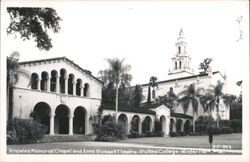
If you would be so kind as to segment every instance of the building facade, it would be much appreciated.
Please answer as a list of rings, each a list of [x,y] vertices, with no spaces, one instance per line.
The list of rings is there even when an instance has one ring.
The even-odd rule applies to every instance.
[[[31,84],[29,84],[30,79],[22,77],[13,89],[13,117],[25,118],[27,119],[31,118],[47,126],[49,135],[66,134],[70,135],[77,134],[93,134],[93,124],[102,100],[102,89],[103,83],[98,79],[92,75],[90,71],[83,69],[72,61],[64,57],[22,62],[21,61],[20,66],[31,74]],[[119,107],[117,121],[125,123],[129,135],[133,121],[136,121],[137,129],[138,133],[151,132],[156,130],[156,120],[160,123],[160,129],[166,137],[171,132],[178,132],[183,131],[192,125],[193,120],[196,120],[199,116],[210,115],[215,119],[217,118],[216,110],[206,113],[199,102],[198,105],[198,112],[195,116],[190,102],[188,111],[184,112],[182,105],[175,101],[172,108],[163,103],[159,102],[159,98],[167,95],[170,90],[177,95],[185,89],[191,84],[195,85],[195,89],[206,89],[218,82],[226,83],[220,72],[212,72],[211,67],[206,74],[201,74],[195,75],[191,65],[191,57],[186,50],[187,44],[185,40],[184,33],[181,29],[176,44],[176,53],[172,59],[172,67],[168,73],[168,80],[158,81],[158,87],[151,89],[151,99],[153,103],[149,105],[145,104],[148,96],[149,83],[142,84],[142,92],[145,99],[140,108],[127,108]],[[221,99],[219,113],[221,119],[229,119],[229,109]],[[114,115],[115,111],[114,106],[104,107],[103,116],[108,115]]]

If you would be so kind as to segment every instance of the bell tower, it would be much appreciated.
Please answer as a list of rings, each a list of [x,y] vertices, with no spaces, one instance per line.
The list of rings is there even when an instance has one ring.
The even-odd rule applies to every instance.
[[[187,44],[185,40],[184,33],[182,29],[182,27],[179,33],[179,36],[175,45],[176,47],[176,52],[175,56],[171,59],[172,61],[172,69],[170,69],[168,74],[169,78],[170,79],[179,78],[194,75],[194,71],[193,70],[190,66],[191,61],[191,57],[187,54],[186,50]]]

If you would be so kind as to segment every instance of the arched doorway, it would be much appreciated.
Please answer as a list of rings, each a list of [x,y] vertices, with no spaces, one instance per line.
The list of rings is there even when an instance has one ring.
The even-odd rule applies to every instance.
[[[192,131],[191,128],[191,122],[189,120],[185,120],[187,121],[184,123],[184,129],[185,133],[190,133]]]
[[[44,124],[47,128],[46,134],[48,134],[50,129],[50,115],[49,117],[51,110],[50,106],[46,103],[44,102],[40,102],[36,104],[33,111],[33,120],[34,120],[41,124]]]
[[[151,131],[152,127],[151,129],[152,125],[151,127],[152,121],[152,119],[148,116],[147,115],[142,123],[142,132],[147,132]]]
[[[86,117],[86,109],[80,106],[78,107],[74,110],[73,126],[73,133],[76,134],[85,134],[85,125],[86,121],[85,123]]]
[[[38,80],[39,78],[38,74],[34,73],[32,73],[31,78],[31,89],[33,89],[37,90],[38,88]]]
[[[61,105],[57,106],[57,107],[55,111],[55,129],[54,127],[55,133],[62,134],[68,134],[69,132],[69,117],[68,117],[70,113],[69,110],[69,108],[65,105]]]
[[[179,119],[177,122],[176,126],[176,130],[177,132],[181,132],[182,131],[183,123],[182,119]]]
[[[131,122],[131,131],[132,131],[140,133],[140,117],[138,115],[134,115]]]
[[[125,125],[123,126],[127,129],[125,130],[128,130],[128,119],[126,115],[124,114],[120,114],[118,118],[118,123],[121,123]]]
[[[44,71],[43,73],[42,71],[41,78],[41,90],[43,91],[47,91],[48,89],[47,90],[48,78],[48,73]]]
[[[166,131],[166,118],[163,114],[160,118],[161,127],[161,131],[165,132],[164,133],[165,135]]]
[[[175,132],[175,126],[176,128],[175,123],[175,122],[173,118],[171,118],[170,121],[170,132]]]

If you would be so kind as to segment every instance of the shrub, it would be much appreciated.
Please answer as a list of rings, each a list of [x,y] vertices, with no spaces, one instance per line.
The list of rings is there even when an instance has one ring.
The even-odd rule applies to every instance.
[[[143,132],[145,133],[147,137],[152,137],[152,132],[148,131]]]
[[[234,133],[241,133],[242,131],[242,120],[240,119],[234,119],[232,120],[231,121],[231,128],[232,128]]]
[[[192,136],[196,136],[201,135],[197,132],[190,132],[189,135]]]
[[[186,136],[187,135],[184,131],[181,131],[177,132],[180,136]]]
[[[164,137],[164,131],[159,131],[157,132],[159,137]]]
[[[170,132],[170,137],[176,137],[180,135],[176,132]]]
[[[122,123],[118,123],[116,124],[112,117],[106,117],[104,121],[103,119],[103,123],[102,125],[96,124],[94,126],[94,131],[97,136],[96,135],[95,141],[116,141],[120,139],[123,139],[127,137],[127,130],[124,124]]]
[[[47,130],[47,127],[44,125],[32,120],[26,119],[24,119],[14,118],[12,122],[8,124],[7,129],[7,144],[25,144],[32,143],[36,142],[43,137]]]
[[[222,132],[220,133],[225,134],[232,134],[233,133],[233,129],[232,128],[224,127],[222,128]]]
[[[220,120],[219,124],[221,128],[222,127],[231,127],[231,121],[229,120]]]
[[[217,135],[222,133],[222,128],[218,127],[213,127],[212,130],[214,135]]]
[[[130,131],[131,135],[130,133],[129,138],[138,138],[139,137],[139,133],[136,131]]]

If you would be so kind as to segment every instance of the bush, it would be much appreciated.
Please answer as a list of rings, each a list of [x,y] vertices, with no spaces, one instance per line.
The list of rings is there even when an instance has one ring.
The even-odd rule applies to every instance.
[[[47,130],[47,127],[44,125],[32,120],[26,119],[24,119],[14,118],[12,122],[8,124],[7,129],[7,144],[25,144],[32,143],[36,142],[43,137]]]
[[[159,131],[157,132],[159,137],[164,137],[164,131]]]
[[[180,136],[186,136],[187,135],[184,131],[181,131],[177,132]]]
[[[220,127],[231,127],[231,121],[229,120],[220,120],[219,123]]]
[[[218,127],[213,127],[212,130],[214,135],[217,135],[222,133],[222,128]]]
[[[180,135],[176,132],[170,132],[170,137],[176,137]]]
[[[225,134],[232,134],[233,133],[233,129],[232,128],[224,127],[222,128],[222,132],[220,133]]]
[[[189,135],[192,136],[196,136],[201,135],[197,132],[190,132]]]
[[[107,117],[106,120],[104,120],[102,125],[96,124],[94,126],[94,131],[97,136],[96,135],[95,141],[116,141],[120,139],[123,139],[127,137],[127,130],[124,124],[122,123],[118,123],[116,124],[112,117]]]
[[[130,131],[130,135],[127,137],[132,138],[138,138],[139,137],[139,133],[136,131]]]
[[[145,133],[147,137],[152,137],[152,132],[148,131],[143,132]]]
[[[231,121],[231,128],[232,128],[234,133],[241,133],[242,131],[242,120],[240,119],[234,119],[232,120]]]

